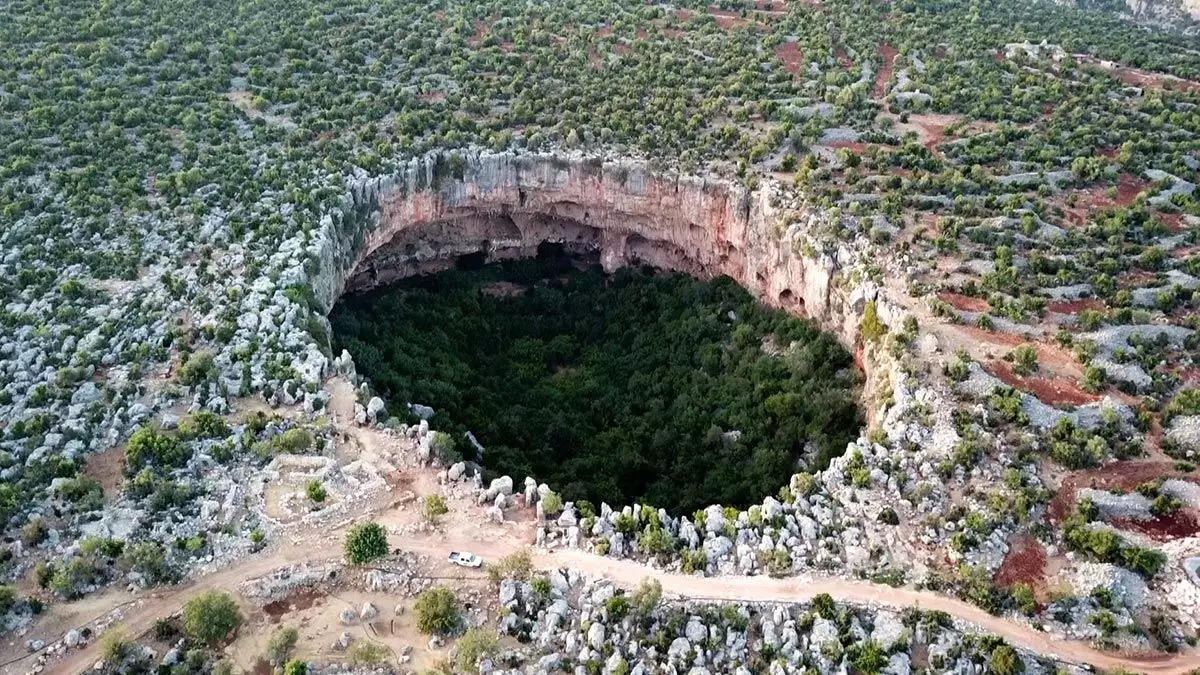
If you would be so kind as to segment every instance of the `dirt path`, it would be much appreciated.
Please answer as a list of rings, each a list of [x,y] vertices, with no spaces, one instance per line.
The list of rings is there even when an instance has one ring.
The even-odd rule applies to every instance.
[[[661,582],[665,594],[701,600],[794,603],[806,602],[823,592],[844,603],[900,609],[909,607],[942,611],[999,636],[1010,643],[1053,658],[1110,669],[1124,668],[1155,675],[1184,674],[1200,667],[1200,654],[1193,652],[1166,657],[1155,655],[1126,655],[1098,651],[1087,643],[1056,638],[1018,623],[999,618],[965,602],[927,592],[819,576],[777,579],[768,577],[696,577],[658,571],[633,561],[609,559],[578,550],[534,551],[535,565],[542,569],[571,568],[594,578],[605,578],[628,588],[649,577]],[[179,611],[187,598],[199,591],[211,589],[235,590],[240,582],[262,576],[286,564],[328,558],[332,551],[296,546],[245,562],[158,597],[151,597],[128,609],[123,623],[130,635],[138,635],[150,629],[156,619]],[[392,544],[439,559],[447,550],[462,548],[476,551],[491,559],[530,547],[509,537],[481,543],[477,538],[434,535],[419,539],[392,537]],[[48,664],[47,673],[74,673],[88,668],[97,658],[95,641],[85,649],[72,652],[68,659]]]
[[[594,578],[606,578],[628,588],[649,577],[659,580],[666,594],[702,600],[795,603],[808,601],[816,594],[827,593],[840,602],[900,609],[908,607],[942,611],[1006,639],[1009,643],[1058,659],[1110,669],[1123,668],[1154,675],[1181,674],[1200,668],[1200,654],[1195,651],[1170,656],[1126,655],[1099,651],[1086,643],[1055,638],[1023,624],[993,616],[970,604],[937,594],[816,575],[781,579],[766,577],[697,577],[663,572],[632,561],[611,559],[577,550],[544,551],[531,547],[533,528],[525,512],[512,513],[518,520],[499,526],[485,522],[477,507],[454,508],[441,531],[418,535],[390,535],[391,546],[430,556],[438,565],[449,550],[469,550],[492,560],[520,550],[529,550],[540,569],[571,568]],[[267,552],[239,561],[229,567],[179,587],[144,595],[126,606],[121,624],[131,637],[149,631],[156,620],[179,612],[187,599],[201,590],[220,589],[236,593],[240,583],[300,562],[326,560],[340,556],[345,525],[283,541]],[[116,590],[57,608],[65,616],[84,620],[83,606],[95,617],[129,602],[129,594]],[[98,639],[84,648],[72,651],[62,660],[47,662],[44,673],[77,673],[89,669],[98,658]],[[412,516],[392,508],[385,499],[359,513],[358,520],[373,518],[394,529]],[[374,430],[353,427],[352,423],[338,426],[371,452],[387,445],[389,437]],[[336,424],[353,412],[353,388],[333,383],[331,389],[335,394],[331,409]],[[34,664],[31,654],[4,667],[3,672],[24,673]]]

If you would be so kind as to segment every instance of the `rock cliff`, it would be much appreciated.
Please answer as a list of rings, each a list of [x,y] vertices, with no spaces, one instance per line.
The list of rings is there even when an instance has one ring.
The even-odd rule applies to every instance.
[[[555,244],[574,254],[595,256],[609,270],[630,264],[646,264],[705,278],[728,274],[765,303],[805,316],[837,335],[851,351],[857,347],[861,312],[880,290],[855,270],[864,254],[843,244],[823,248],[807,235],[826,223],[823,210],[778,207],[779,194],[770,184],[754,192],[722,179],[654,173],[646,164],[628,161],[608,162],[580,157],[477,152],[456,154],[436,153],[414,159],[392,175],[362,180],[354,186],[344,208],[330,215],[316,249],[322,272],[313,280],[318,299],[328,309],[342,292],[364,290],[416,274],[448,269],[464,259],[480,263],[536,255],[539,245]],[[892,304],[880,301],[881,315],[887,322]]]

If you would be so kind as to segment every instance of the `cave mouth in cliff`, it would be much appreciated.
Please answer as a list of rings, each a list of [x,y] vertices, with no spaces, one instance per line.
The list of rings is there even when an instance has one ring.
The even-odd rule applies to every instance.
[[[360,370],[385,397],[397,421],[416,422],[408,403],[432,407],[431,427],[448,433],[453,455],[480,462],[488,476],[507,474],[519,482],[529,475],[561,492],[565,499],[618,504],[645,502],[684,514],[713,503],[745,507],[779,490],[797,470],[821,468],[855,438],[862,422],[856,400],[857,375],[850,356],[836,340],[807,322],[756,302],[747,291],[725,276],[711,281],[640,266],[605,274],[592,255],[581,260],[565,242],[541,243],[524,259],[478,266],[479,257],[457,258],[444,271],[414,276],[374,290],[344,296],[330,315],[334,350],[348,349]]]

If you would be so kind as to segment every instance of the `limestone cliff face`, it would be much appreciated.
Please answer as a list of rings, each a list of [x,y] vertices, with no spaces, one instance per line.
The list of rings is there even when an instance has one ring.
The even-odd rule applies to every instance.
[[[465,255],[480,263],[536,255],[539,245],[556,244],[575,254],[595,256],[609,271],[628,264],[645,264],[707,278],[727,274],[765,303],[811,319],[855,353],[867,377],[865,400],[870,402],[876,372],[888,369],[859,347],[859,325],[866,302],[875,300],[884,323],[898,322],[902,310],[862,273],[874,253],[840,244],[823,250],[808,237],[828,216],[814,209],[776,207],[777,191],[771,184],[753,192],[723,179],[656,174],[642,163],[626,161],[606,163],[581,157],[465,152],[455,155],[436,153],[415,159],[393,175],[360,180],[340,208],[328,216],[311,249],[319,270],[311,281],[318,299],[328,310],[343,292],[362,291],[412,275],[450,269]]]

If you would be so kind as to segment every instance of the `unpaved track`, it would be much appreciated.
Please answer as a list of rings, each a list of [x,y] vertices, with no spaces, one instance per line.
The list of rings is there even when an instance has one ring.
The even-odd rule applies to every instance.
[[[1171,656],[1123,655],[1098,651],[1087,643],[1055,638],[1027,626],[995,617],[972,605],[933,593],[820,576],[777,579],[768,577],[696,577],[662,572],[632,561],[610,559],[578,550],[543,551],[529,545],[529,531],[515,524],[481,526],[475,531],[470,530],[483,519],[471,509],[465,520],[439,534],[391,536],[389,545],[430,556],[438,565],[449,550],[470,550],[491,560],[521,550],[531,551],[536,566],[542,569],[571,568],[594,578],[606,578],[624,587],[632,587],[647,577],[658,579],[666,594],[702,600],[795,603],[809,601],[814,595],[826,593],[841,603],[942,611],[1033,652],[1071,662],[1090,664],[1106,670],[1121,668],[1151,675],[1182,675],[1200,668],[1200,654],[1194,650]],[[330,529],[311,541],[285,543],[183,586],[147,595],[125,609],[122,623],[130,636],[138,636],[152,628],[154,621],[179,612],[187,598],[200,591],[218,589],[236,592],[242,582],[265,575],[281,567],[307,561],[327,560],[341,554],[344,527]],[[334,396],[331,405],[335,425],[359,440],[363,448],[374,452],[390,443],[388,437],[372,430],[352,426],[353,389],[339,378],[328,383]],[[78,673],[88,669],[98,658],[98,640],[94,640],[85,648],[71,651],[64,659],[47,663],[45,673]],[[385,525],[395,525],[395,513],[380,505],[358,514],[362,520],[373,517]],[[32,656],[4,668],[4,673],[25,673],[33,663]],[[129,596],[110,591],[107,608],[115,607]],[[105,603],[94,597],[88,604],[99,607]]]
[[[606,578],[623,587],[633,587],[647,577],[659,580],[665,594],[701,600],[793,603],[806,602],[819,593],[827,593],[839,602],[895,608],[917,607],[923,610],[940,610],[1004,638],[1007,642],[1059,660],[1091,664],[1103,669],[1123,668],[1152,675],[1183,675],[1200,667],[1200,655],[1193,651],[1172,656],[1126,656],[1096,650],[1085,642],[1057,639],[1021,624],[995,617],[968,603],[932,593],[819,576],[776,579],[768,577],[698,577],[667,573],[632,561],[611,559],[577,550],[540,551],[511,540],[487,542],[481,547],[478,538],[453,539],[431,536],[419,539],[392,537],[392,545],[440,559],[450,549],[472,550],[493,558],[524,549],[533,552],[535,565],[542,569],[571,568],[594,578]],[[330,551],[297,546],[282,549],[261,558],[252,559],[203,578],[170,594],[151,598],[127,610],[123,623],[130,635],[138,635],[151,628],[154,620],[180,611],[185,600],[198,591],[212,589],[235,590],[242,581],[262,576],[284,565],[328,559]],[[76,673],[85,670],[98,658],[95,641],[85,649],[72,652],[66,660],[48,663],[47,673]],[[14,665],[13,672],[23,672],[28,663]]]

